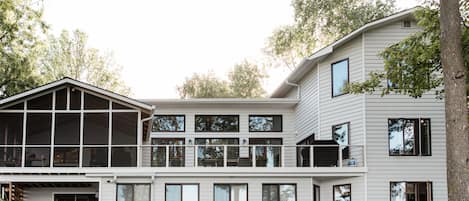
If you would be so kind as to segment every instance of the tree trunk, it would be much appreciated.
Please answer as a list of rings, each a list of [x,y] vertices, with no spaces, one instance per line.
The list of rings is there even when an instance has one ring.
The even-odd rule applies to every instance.
[[[445,91],[446,133],[447,163],[448,201],[469,201],[469,140],[467,112],[466,91],[466,70],[464,65],[462,53],[461,24],[462,20],[459,10],[459,0],[441,0],[440,5],[441,53],[441,60],[443,68]]]

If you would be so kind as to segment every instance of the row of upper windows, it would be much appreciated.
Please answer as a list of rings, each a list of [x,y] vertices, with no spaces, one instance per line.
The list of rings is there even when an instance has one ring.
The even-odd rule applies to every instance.
[[[397,201],[412,200],[415,201],[432,201],[432,182],[403,182],[390,182],[390,201]],[[297,201],[297,188],[296,184],[262,184],[262,201]],[[214,184],[213,189],[213,201],[248,201],[248,184]],[[200,195],[199,184],[165,184],[165,201],[200,201]],[[151,184],[117,184],[117,201],[151,201]],[[333,185],[333,201],[348,201],[352,200],[351,184]],[[314,184],[313,193],[313,201],[320,201],[320,187]]]
[[[195,132],[239,132],[239,115],[195,115],[194,128]],[[249,115],[249,132],[282,132],[282,115]],[[185,115],[154,115],[152,131],[155,132],[185,132]]]

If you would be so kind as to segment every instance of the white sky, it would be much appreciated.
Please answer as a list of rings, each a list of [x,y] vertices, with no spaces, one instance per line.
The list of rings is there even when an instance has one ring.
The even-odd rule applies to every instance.
[[[218,76],[225,78],[227,73],[235,63],[239,62],[246,58],[253,61],[259,61],[263,57],[262,49],[265,45],[267,37],[279,26],[293,23],[293,10],[290,5],[291,0],[183,0],[145,0],[45,0],[44,20],[51,25],[53,32],[57,34],[63,29],[81,29],[89,35],[89,46],[113,52],[117,63],[123,66],[123,80],[132,88],[133,98],[178,98],[176,86],[194,73],[205,73],[212,69]],[[289,72],[286,68],[277,68],[268,71],[270,77],[264,84],[269,94],[285,79]],[[397,0],[398,5],[401,9],[416,6],[415,0]]]

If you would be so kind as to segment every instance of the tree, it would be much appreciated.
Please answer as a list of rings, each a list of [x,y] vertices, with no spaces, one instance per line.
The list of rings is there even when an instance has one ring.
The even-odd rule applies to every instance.
[[[345,90],[355,93],[373,92],[377,90],[382,90],[381,94],[386,95],[393,91],[397,93],[406,94],[416,98],[420,97],[426,92],[436,89],[438,95],[444,94],[445,101],[446,127],[447,167],[449,201],[469,201],[469,181],[467,177],[469,173],[469,143],[467,101],[468,80],[467,73],[469,66],[469,2],[461,0],[461,4],[456,0],[444,0],[440,5],[433,3],[415,13],[418,23],[423,30],[387,48],[382,54],[385,64],[384,72],[371,72],[370,79],[360,83],[352,83]],[[466,14],[461,16],[461,12]]]
[[[48,27],[42,20],[42,5],[38,2],[34,3],[28,0],[0,0],[0,98],[4,98],[32,88],[42,83],[36,67],[36,63],[37,55],[35,50],[41,42],[40,35],[46,32]]]
[[[265,91],[262,86],[262,80],[267,77],[263,71],[256,65],[246,61],[236,64],[232,70],[228,74],[229,81],[222,80],[216,77],[214,73],[210,72],[206,74],[195,74],[191,77],[186,79],[182,85],[176,87],[181,98],[257,98],[265,95]]]
[[[258,98],[264,96],[266,92],[265,91],[262,86],[262,80],[267,77],[263,71],[256,65],[248,62],[247,60],[235,65],[232,71],[229,73],[230,87],[233,97],[242,98]]]
[[[294,10],[294,24],[281,27],[273,32],[273,33],[268,39],[266,53],[272,57],[275,63],[281,63],[291,69],[293,69],[298,61],[303,58],[309,56],[308,54],[319,47],[338,39],[369,22],[393,13],[395,9],[394,0],[378,0],[374,1],[352,0],[330,0],[326,1],[310,0],[293,0],[292,3]]]
[[[87,40],[88,36],[83,32],[79,30],[75,30],[71,35],[67,30],[63,30],[59,37],[53,35],[49,35],[46,43],[41,50],[40,65],[40,69],[46,81],[52,81],[60,79],[64,77],[69,77],[86,82],[99,87],[125,95],[130,94],[130,88],[124,84],[120,75],[121,67],[115,63],[112,54],[103,54],[97,49],[87,47]]]

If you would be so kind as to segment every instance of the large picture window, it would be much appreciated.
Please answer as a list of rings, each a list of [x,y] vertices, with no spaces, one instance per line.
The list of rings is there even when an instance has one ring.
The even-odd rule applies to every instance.
[[[345,94],[344,90],[345,86],[349,83],[349,60],[345,59],[332,64],[332,80],[331,78],[332,84],[332,97],[340,96],[341,95]]]
[[[166,167],[164,166],[173,167],[181,167],[185,166],[185,147],[181,146],[185,144],[185,138],[153,138],[152,141],[152,145],[156,145],[152,147],[152,156],[151,165],[154,167]],[[167,154],[169,156],[168,161],[169,164],[166,164],[166,158]],[[166,154],[166,152],[167,151],[170,153]]]
[[[249,131],[252,132],[282,132],[282,115],[249,115]]]
[[[391,182],[390,185],[390,201],[432,201],[432,183],[430,182]]]
[[[184,132],[185,130],[185,115],[155,115],[153,121],[152,131],[155,132]]]
[[[197,184],[166,184],[165,195],[165,201],[199,201],[199,185]]]
[[[262,201],[296,201],[296,185],[294,184],[263,184],[262,189]]]
[[[351,190],[351,184],[344,184],[342,185],[334,185],[333,188],[333,200],[336,201],[351,201],[352,197]]]
[[[152,185],[148,184],[117,184],[117,201],[150,201],[151,199],[150,186]]]
[[[195,131],[198,132],[239,132],[239,115],[195,115]]]
[[[248,200],[247,196],[248,190],[247,184],[215,184],[214,187],[214,201],[246,201]]]
[[[394,156],[401,156],[399,155],[408,156],[417,156],[415,155],[430,156],[431,154],[431,134],[430,119],[412,119],[399,118],[395,119],[388,119],[388,128],[389,150],[389,155]]]

